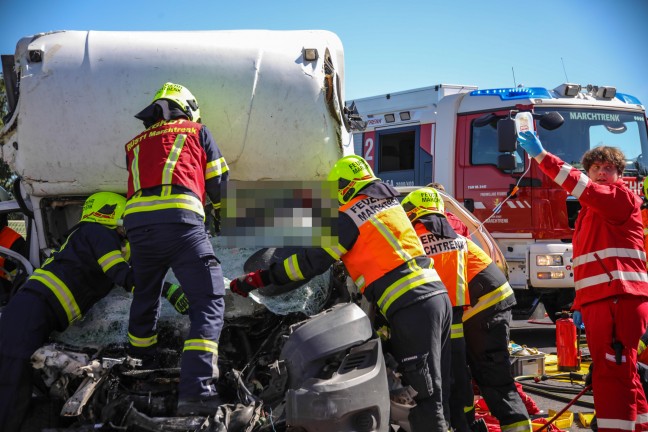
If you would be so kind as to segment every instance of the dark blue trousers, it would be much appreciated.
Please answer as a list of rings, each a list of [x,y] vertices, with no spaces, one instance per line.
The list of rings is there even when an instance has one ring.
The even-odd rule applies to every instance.
[[[161,292],[166,272],[171,268],[187,296],[190,306],[188,314],[192,325],[182,353],[179,398],[202,398],[216,394],[215,383],[218,377],[217,357],[218,341],[223,326],[224,304],[224,285],[222,271],[203,226],[178,223],[165,223],[128,229],[135,286],[129,321],[129,334],[139,339],[147,340],[156,336]],[[157,348],[156,342],[145,346],[134,346],[131,338],[131,354],[136,357],[153,357]]]
[[[46,302],[34,293],[20,290],[10,301],[3,310],[0,319],[0,431],[18,431],[30,404],[32,385],[32,367],[29,359],[35,351],[46,343],[52,331],[56,329],[56,317]]]
[[[448,432],[448,426],[446,420],[450,418],[449,408],[451,357],[450,333],[452,317],[452,310],[447,293],[443,293],[413,304],[398,311],[390,318],[391,344],[392,353],[402,368],[408,359],[417,358],[423,360],[414,362],[402,372],[404,377],[418,394],[414,398],[417,404],[410,412],[409,417],[411,432],[433,431],[438,432]]]
[[[468,360],[472,375],[479,387],[481,393],[491,412],[499,421],[502,428],[520,423],[529,422],[529,416],[526,408],[517,390],[511,371],[508,347],[509,342],[510,322],[512,313],[509,309],[491,314],[482,313],[474,316],[464,322],[464,331],[466,342]]]

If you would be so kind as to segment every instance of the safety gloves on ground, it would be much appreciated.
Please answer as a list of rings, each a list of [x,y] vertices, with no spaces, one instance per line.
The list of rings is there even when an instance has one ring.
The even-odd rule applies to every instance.
[[[582,320],[582,316],[580,311],[576,310],[577,311],[574,311],[572,315],[572,319],[577,328],[583,329],[585,328]]]
[[[232,292],[244,297],[248,297],[249,293],[254,290],[265,286],[269,284],[269,276],[267,271],[259,270],[246,274],[230,281],[230,289]]]
[[[530,156],[534,158],[542,153],[544,149],[540,141],[535,132],[529,131],[525,131],[518,134],[518,141],[520,145]]]
[[[185,315],[188,313],[189,303],[187,298],[180,285],[165,282],[163,288],[162,292],[162,296],[166,298],[178,313]]]

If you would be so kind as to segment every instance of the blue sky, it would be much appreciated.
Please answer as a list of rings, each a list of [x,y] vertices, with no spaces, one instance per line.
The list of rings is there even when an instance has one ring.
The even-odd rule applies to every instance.
[[[484,88],[512,86],[516,84],[553,88],[568,80],[580,84],[613,85],[621,92],[632,94],[648,106],[648,0],[491,0],[427,0],[395,1],[334,0],[322,1],[297,0],[251,1],[246,0],[175,2],[165,0],[151,1],[2,0],[0,4],[0,54],[13,54],[16,42],[23,36],[55,30],[132,30],[323,29],[336,32],[345,47],[346,98],[351,99],[443,83],[474,85]]]

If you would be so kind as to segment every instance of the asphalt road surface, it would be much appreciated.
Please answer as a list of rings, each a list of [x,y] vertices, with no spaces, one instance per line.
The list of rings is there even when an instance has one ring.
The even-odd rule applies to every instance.
[[[545,370],[549,377],[560,372],[555,365],[556,343],[556,327],[544,313],[544,308],[540,304],[530,319],[519,320],[513,320],[511,324],[511,341],[537,350],[546,354],[545,359]],[[571,384],[568,380],[548,379],[537,383],[532,379],[517,378],[522,383],[526,392],[543,412],[539,417],[547,417],[550,409],[557,412],[564,408],[583,388],[583,382],[574,380]],[[581,402],[592,404],[594,399],[589,395],[585,394],[573,405],[569,409],[574,415],[572,426],[562,430],[577,431],[589,430],[589,427],[583,427],[578,420],[578,413],[593,413],[593,407],[580,405]],[[533,361],[529,360],[512,369],[519,371],[523,370],[525,375],[537,370],[536,366],[540,361]],[[528,386],[541,384],[540,392],[549,391],[548,394],[541,394]],[[582,368],[577,374],[586,373],[586,369]],[[586,360],[587,350],[584,346],[583,353]]]

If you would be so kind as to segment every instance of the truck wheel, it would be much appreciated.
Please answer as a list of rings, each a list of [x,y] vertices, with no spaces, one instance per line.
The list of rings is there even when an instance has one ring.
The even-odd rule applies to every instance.
[[[559,289],[555,289],[542,292],[540,298],[551,321],[555,323],[557,319],[557,314],[564,310],[569,311],[573,303],[575,296],[575,290],[571,288],[563,288]]]

